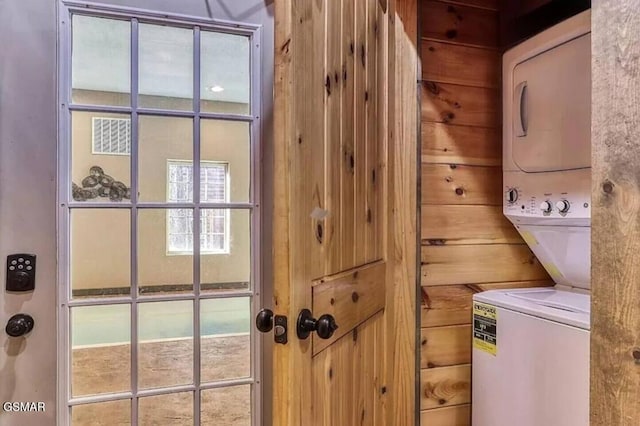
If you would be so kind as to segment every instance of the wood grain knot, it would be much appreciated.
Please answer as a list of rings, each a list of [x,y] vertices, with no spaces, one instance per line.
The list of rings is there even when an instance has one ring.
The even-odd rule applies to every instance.
[[[453,170],[457,168],[457,165],[455,164],[451,164],[449,165],[450,169],[451,169]]]
[[[384,394],[388,391],[387,390],[386,386],[383,386],[381,389],[381,393]]]
[[[446,244],[446,240],[444,239],[427,239],[427,243],[428,245],[437,246],[442,246]]]
[[[426,81],[425,84],[426,89],[433,94],[436,95],[440,93],[440,90],[437,84],[431,81]]]
[[[612,193],[614,188],[614,184],[608,180],[604,182],[602,186],[603,191],[608,194]]]
[[[353,303],[357,303],[360,297],[358,293],[354,291],[351,296],[351,298]]]
[[[365,97],[364,95],[365,102],[368,102],[369,98],[369,92],[367,91],[365,91]]]
[[[334,79],[336,84],[338,83],[339,79],[339,75],[337,71],[334,74]]]
[[[331,306],[335,305],[335,300],[336,299],[332,298],[330,300],[330,305],[333,305]]]
[[[328,371],[328,375],[329,379],[332,379],[333,377],[333,371],[331,367]]]
[[[323,240],[323,227],[321,223],[318,223],[316,227],[316,238],[320,244]]]
[[[436,50],[435,47],[431,46],[427,49],[431,52],[434,52]]]
[[[456,195],[460,196],[464,195],[464,189],[460,187],[456,188],[455,191]]]
[[[350,41],[350,53],[353,55],[355,52],[355,48],[353,40],[351,43]]]
[[[372,221],[372,212],[370,208],[368,208],[367,211],[366,219],[368,223],[371,223]]]
[[[366,49],[364,44],[361,44],[360,52],[361,62],[363,67],[366,67]]]
[[[375,183],[376,181],[376,170],[374,169],[372,169],[371,175],[372,183],[376,184]]]
[[[298,144],[302,144],[302,140],[303,141],[301,136],[299,136],[298,139]]]
[[[445,32],[445,36],[449,39],[454,39],[456,38],[458,34],[457,30],[453,29],[450,29]]]
[[[353,342],[357,342],[358,336],[358,331],[356,327],[354,330],[353,328],[352,336]]]
[[[634,359],[636,364],[640,364],[640,348],[636,348],[632,350],[632,355]]]
[[[325,82],[325,86],[327,94],[327,95],[331,95],[331,79],[329,75],[327,75],[326,78]]]
[[[444,124],[449,123],[455,118],[455,114],[454,113],[449,111],[450,112],[444,112],[442,115],[442,120]]]

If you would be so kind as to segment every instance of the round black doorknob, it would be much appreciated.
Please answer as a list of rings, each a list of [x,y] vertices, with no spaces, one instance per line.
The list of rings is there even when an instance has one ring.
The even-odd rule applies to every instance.
[[[270,332],[273,327],[273,319],[274,313],[269,309],[263,309],[256,315],[256,326],[259,331],[263,333]]]
[[[335,321],[334,317],[328,314],[324,314],[317,321],[317,332],[318,336],[322,339],[328,339],[332,337],[334,333],[338,328],[338,326]]]
[[[30,315],[24,314],[16,314],[10,318],[5,328],[7,334],[12,337],[17,337],[24,336],[32,330],[34,326],[34,319]]]
[[[338,327],[333,316],[329,314],[324,314],[318,319],[313,318],[311,311],[307,309],[303,309],[300,313],[297,322],[297,337],[303,340],[307,339],[312,332],[316,331],[319,337],[323,339],[330,339]]]

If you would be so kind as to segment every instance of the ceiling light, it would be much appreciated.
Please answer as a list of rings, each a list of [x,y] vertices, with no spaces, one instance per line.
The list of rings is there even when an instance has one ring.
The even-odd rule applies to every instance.
[[[225,89],[222,87],[218,85],[216,85],[209,87],[209,89],[212,92],[216,93],[223,92]]]

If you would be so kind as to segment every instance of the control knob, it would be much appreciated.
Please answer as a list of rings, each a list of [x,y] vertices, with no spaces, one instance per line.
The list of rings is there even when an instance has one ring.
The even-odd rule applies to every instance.
[[[545,201],[540,204],[540,210],[544,213],[550,213],[552,209],[552,207],[549,201]]]
[[[518,197],[518,191],[514,188],[510,188],[510,189],[506,191],[506,196],[505,194],[506,201],[510,203],[514,203],[517,201]]]
[[[557,210],[561,213],[567,213],[570,207],[570,203],[566,200],[561,200],[556,203],[556,206]]]

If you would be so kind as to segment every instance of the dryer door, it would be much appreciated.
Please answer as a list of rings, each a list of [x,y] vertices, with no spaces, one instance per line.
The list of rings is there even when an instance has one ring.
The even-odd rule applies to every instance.
[[[512,147],[513,159],[520,169],[527,172],[539,172],[574,169],[590,167],[591,130],[590,126],[591,106],[591,50],[590,34],[586,34],[556,47],[517,65],[513,71],[513,122]]]

